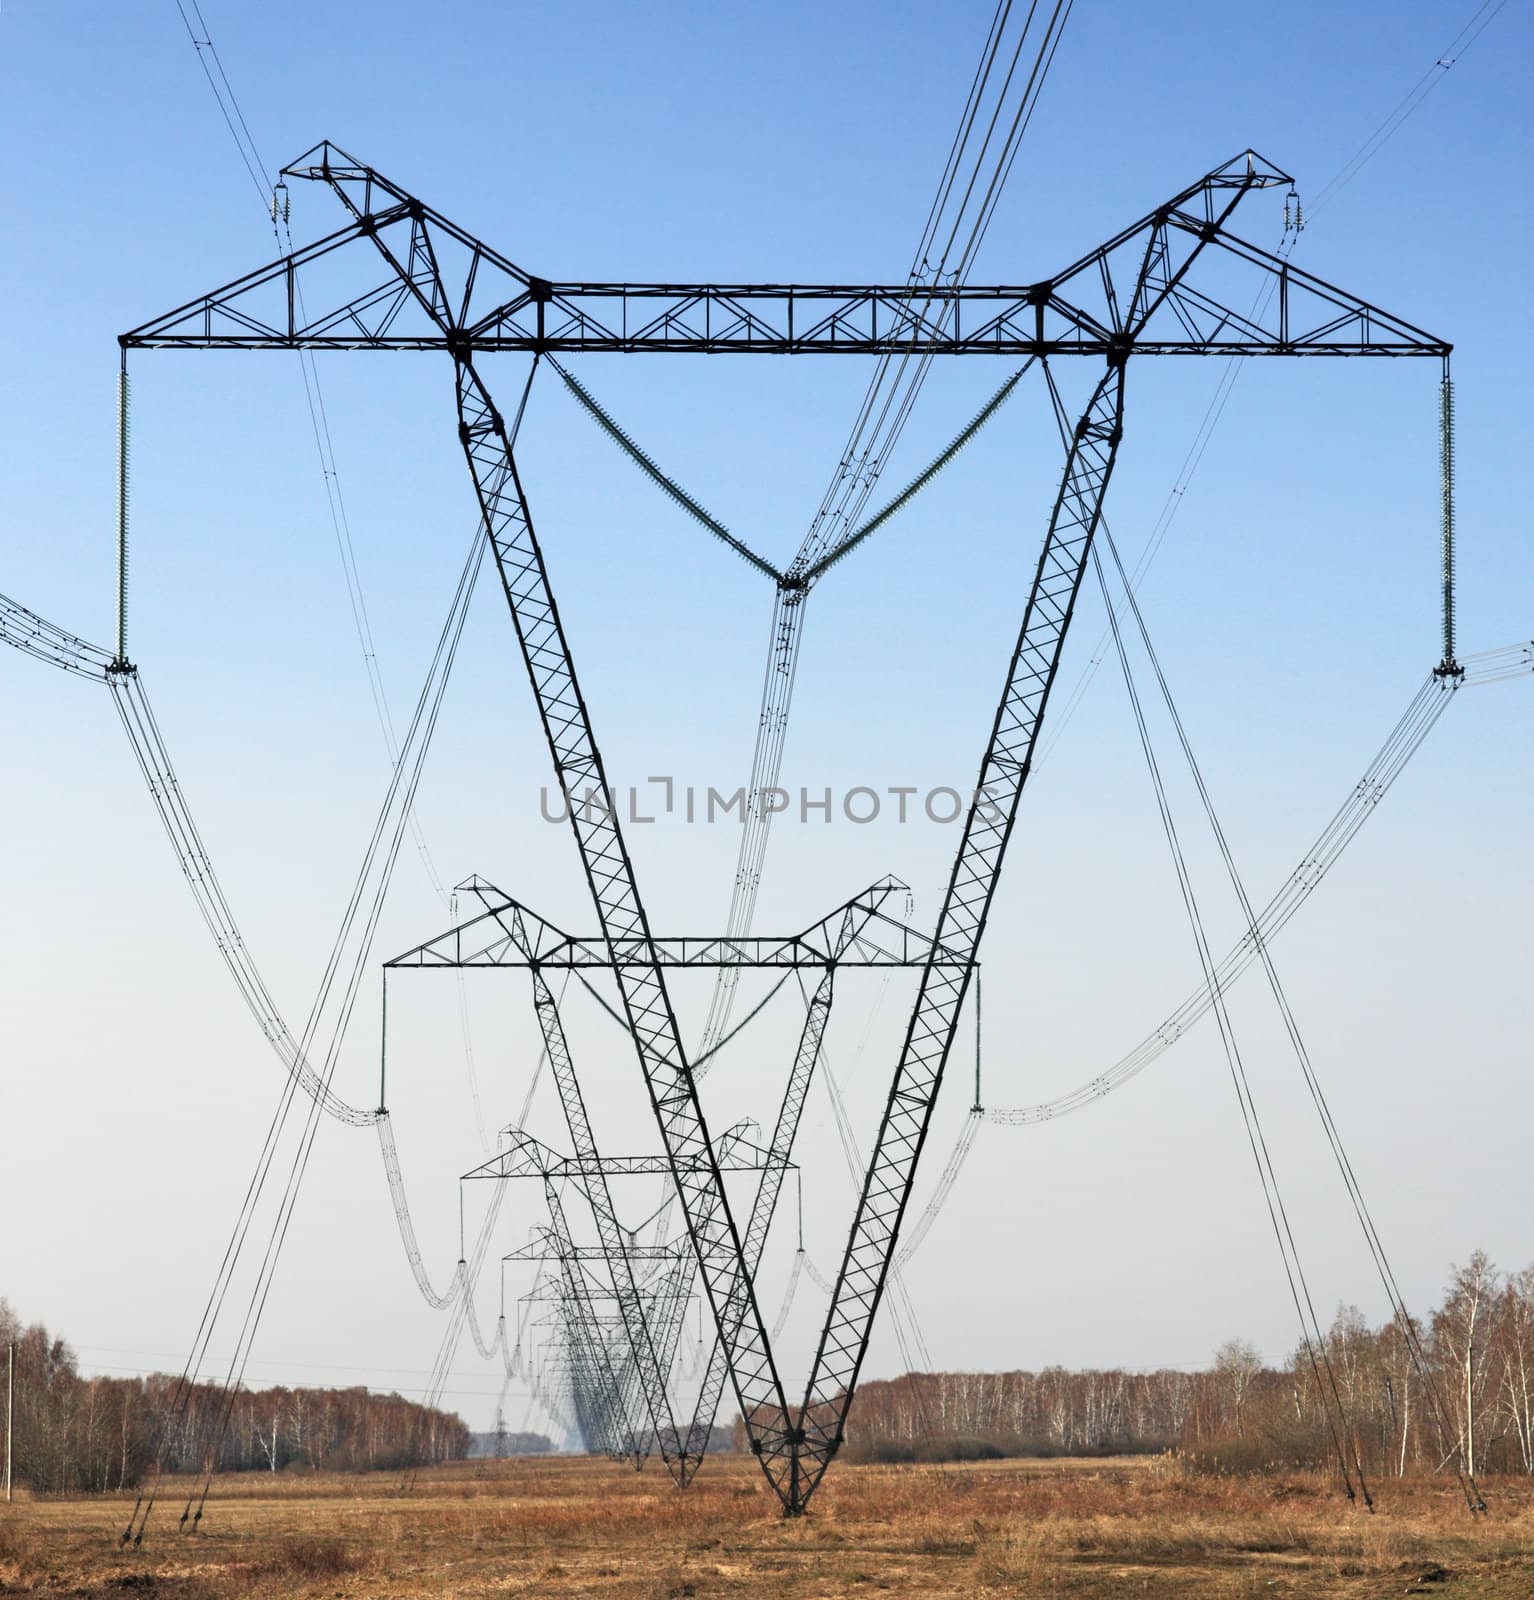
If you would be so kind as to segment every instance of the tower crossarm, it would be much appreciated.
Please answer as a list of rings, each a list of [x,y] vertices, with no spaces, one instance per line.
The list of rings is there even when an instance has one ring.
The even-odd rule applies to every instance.
[[[456,886],[455,894],[470,892],[479,900],[483,910],[384,964],[389,967],[441,967],[452,969],[474,966],[568,966],[581,963],[573,958],[577,947],[596,942],[577,940],[477,875]]]
[[[916,352],[1024,357],[1115,354],[1135,322],[1138,354],[1446,356],[1451,346],[1390,312],[1226,231],[1230,197],[1292,181],[1250,150],[1215,169],[1053,276],[1026,283],[945,285],[640,283],[545,279],[530,273],[393,182],[325,142],[285,169],[286,175],[326,182],[352,213],[349,225],[121,335],[124,348],[304,349],[410,351],[454,349],[466,355],[504,351],[882,355]],[[1224,270],[1205,286],[1184,285],[1149,319],[1137,319],[1134,297],[1142,262],[1160,252],[1177,257],[1180,240],[1215,246]],[[433,298],[416,297],[396,273],[380,269],[371,241],[425,282],[424,257],[432,261]],[[1250,308],[1269,279],[1277,290],[1261,315]]]
[[[635,1262],[673,1261],[680,1255],[686,1254],[690,1248],[685,1242],[681,1244],[633,1245],[628,1247],[629,1258]],[[532,1242],[504,1255],[502,1259],[508,1262],[520,1262],[537,1261],[556,1258],[556,1247],[547,1240]],[[601,1246],[575,1245],[576,1259],[606,1260]]]
[[[464,1180],[529,1178],[579,1181],[584,1174],[580,1160],[556,1150],[517,1128],[502,1130],[508,1147],[462,1175]],[[727,1127],[714,1141],[715,1158],[720,1171],[759,1172],[780,1161],[774,1152],[749,1136],[757,1126],[747,1119]],[[600,1157],[603,1171],[610,1177],[653,1176],[669,1173],[668,1157],[660,1153],[641,1155],[607,1155]],[[781,1163],[792,1169],[793,1161]]]
[[[663,967],[750,967],[779,970],[823,968],[832,963],[845,967],[924,967],[935,953],[932,938],[889,914],[885,903],[907,885],[887,876],[796,934],[739,938],[709,935],[653,935],[653,955]],[[459,887],[471,889],[485,909],[384,964],[390,969],[539,968],[545,970],[596,969],[647,965],[652,949],[637,940],[619,942],[613,949],[599,936],[571,936],[478,876]],[[848,915],[856,913],[858,933],[842,943],[837,937]],[[938,960],[962,961],[959,952],[937,950]]]

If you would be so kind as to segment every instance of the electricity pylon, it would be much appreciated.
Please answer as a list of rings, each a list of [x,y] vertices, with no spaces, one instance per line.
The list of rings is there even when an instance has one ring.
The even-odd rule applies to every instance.
[[[611,790],[513,454],[511,433],[477,362],[484,352],[990,355],[1045,360],[1086,357],[1097,377],[1070,434],[1066,460],[995,715],[803,1398],[791,1403],[754,1290],[752,1256],[727,1194],[616,808],[570,807],[570,823],[612,972],[752,1449],[789,1514],[801,1513],[838,1450],[1087,563],[1123,434],[1125,377],[1134,356],[1436,357],[1447,365],[1449,344],[1229,233],[1227,222],[1248,193],[1292,181],[1250,150],[1215,169],[1061,272],[1024,286],[798,286],[557,282],[531,275],[382,175],[325,142],[284,171],[329,186],[351,219],[337,232],[122,336],[123,353],[135,348],[433,350],[452,359],[459,435],[558,780],[566,794]],[[780,583],[809,584],[847,552],[835,545],[812,568],[786,576],[750,551],[740,551]],[[352,273],[357,287],[338,298],[332,286],[299,299],[295,286],[323,258],[327,286]],[[1453,631],[1445,625],[1445,665],[1452,664]],[[1218,282],[1204,271],[1216,258],[1225,270]],[[1446,617],[1453,564],[1445,557]],[[300,321],[299,304],[323,306]]]

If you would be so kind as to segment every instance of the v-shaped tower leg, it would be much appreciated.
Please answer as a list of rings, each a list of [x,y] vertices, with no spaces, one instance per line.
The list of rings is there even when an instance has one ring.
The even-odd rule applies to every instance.
[[[895,889],[891,883],[877,887],[845,908],[831,938],[832,961],[812,994],[769,1146],[767,1161],[758,1183],[744,1242],[746,1264],[754,1282],[797,1134],[803,1107],[820,1057],[822,1041],[833,1001],[836,958],[844,956]],[[695,1408],[689,1438],[688,1459],[701,1460],[712,1430],[727,1374],[728,1339],[716,1334]],[[740,1308],[731,1308],[732,1319],[738,1318]]]
[[[801,1512],[837,1449],[967,985],[1047,697],[1054,678],[1121,434],[1123,360],[1108,367],[1076,429],[1003,695],[943,907],[803,1404],[791,1418],[751,1279],[751,1269],[724,1190],[614,808],[572,805],[570,818],[599,917],[752,1446],[788,1513]],[[460,431],[561,785],[571,794],[609,789],[501,419],[471,365],[458,356]]]
[[[835,968],[827,969],[810,999],[788,1085],[771,1142],[768,1161],[760,1177],[745,1240],[746,1264],[754,1282],[805,1098],[817,1063],[833,997]],[[689,1456],[700,1462],[712,1429],[727,1374],[727,1349],[745,1308],[737,1302],[726,1306],[724,1321],[713,1342],[689,1433]]]
[[[892,1259],[894,1243],[957,1025],[1046,704],[1056,673],[1121,436],[1124,370],[1121,363],[1105,372],[1076,428],[1019,635],[937,925],[931,957],[925,968],[808,1384],[804,1405],[789,1441],[790,1513],[802,1510],[842,1441],[844,1423]]]
[[[731,1210],[614,807],[571,805],[570,821],[615,975],[716,1325],[728,1328],[728,1361],[743,1413],[780,1497],[787,1492],[786,1475],[775,1475],[787,1443],[788,1407]],[[504,421],[463,350],[455,351],[460,434],[560,783],[569,795],[610,790],[513,459]]]

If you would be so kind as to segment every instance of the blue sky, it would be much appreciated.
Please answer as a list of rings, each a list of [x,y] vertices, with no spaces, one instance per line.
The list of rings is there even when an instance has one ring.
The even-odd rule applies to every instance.
[[[898,282],[921,227],[990,13],[986,6],[552,7],[204,3],[203,11],[270,167],[329,136],[543,276]],[[105,697],[21,658],[0,662],[9,888],[0,924],[2,1294],[68,1333],[98,1365],[162,1365],[183,1348],[278,1081],[195,920]],[[294,357],[146,354],[135,359],[133,649],[245,932],[291,1014],[305,1009],[386,775]],[[1342,797],[1437,654],[1436,364],[1261,361],[1243,373],[1144,590],[1145,609],[1250,883],[1265,898]],[[1276,953],[1409,1297],[1419,1305],[1476,1245],[1510,1266],[1533,1257],[1527,949],[1532,692],[1516,683],[1467,692]],[[273,241],[173,4],[9,3],[0,14],[0,117],[10,198],[0,397],[0,587],[66,627],[110,638],[115,335],[271,257]],[[1101,1108],[1042,1130],[987,1129],[911,1283],[935,1360],[948,1367],[1192,1363],[1238,1332],[1278,1357],[1294,1337],[1214,1037],[1197,1036]],[[1127,5],[1079,0],[975,277],[1034,281],[1249,144],[1318,192],[1433,63],[1473,6]],[[1454,342],[1459,404],[1461,642],[1470,651],[1529,636],[1534,614],[1522,353],[1528,342],[1529,6],[1511,0],[1413,116],[1306,230],[1296,261]],[[793,785],[967,782],[977,761],[1059,468],[1040,391],[1022,392],[927,495],[815,595],[786,770]],[[1019,1104],[1074,1085],[1138,1040],[1192,986],[1196,972],[1122,693],[1105,669],[1030,792],[986,947],[989,1100]],[[771,595],[741,562],[701,538],[547,381],[527,418],[523,469],[611,769],[732,786],[745,778]],[[581,367],[593,390],[704,503],[771,557],[798,545],[867,380],[854,363],[602,360]],[[412,699],[473,522],[442,362],[357,355],[321,363],[337,459],[390,698]],[[438,1327],[404,1271],[371,1138],[327,1127],[262,1338],[260,1375],[399,1382],[429,1365]],[[537,819],[546,762],[502,607],[480,592],[420,804],[443,873],[482,872],[568,924],[590,923],[565,840]],[[455,1178],[477,1152],[451,995],[422,996],[402,1023],[399,1141],[425,1241],[443,1276],[457,1251]],[[918,921],[933,917],[955,830],[807,825],[778,832],[758,922],[786,930],[889,870],[913,883]],[[1219,374],[1210,363],[1136,363],[1108,515],[1127,552],[1137,551],[1166,500]],[[1256,991],[1241,998],[1323,1301],[1380,1306]],[[692,930],[723,924],[735,840],[729,830],[657,826],[635,844],[655,923]],[[851,984],[829,1049],[865,1131],[877,1115],[902,994]],[[886,482],[902,482],[991,393],[1000,371],[972,361],[936,373]],[[526,1011],[492,992],[472,997],[481,1077],[502,1122],[520,1101],[531,1056]],[[825,1102],[811,1101],[816,1253],[829,1269],[848,1195]],[[404,862],[377,953],[411,946],[444,923],[422,874]],[[592,1017],[577,1020],[613,1130],[629,1131],[635,1072]],[[769,1021],[719,1105],[763,1113],[792,1018]],[[342,1084],[365,1099],[378,1024],[367,1003]],[[299,186],[291,226],[300,241],[338,225],[333,201]],[[941,1103],[923,1195],[968,1103],[956,1082]],[[1248,199],[1236,231],[1276,245],[1282,200]],[[454,1387],[477,1422],[495,1385],[468,1357]],[[1064,669],[1074,683],[1102,626],[1089,601]],[[1238,931],[1213,875],[1204,878],[1217,929]],[[508,395],[523,371],[508,358],[488,375]],[[899,1364],[882,1334],[870,1370]]]

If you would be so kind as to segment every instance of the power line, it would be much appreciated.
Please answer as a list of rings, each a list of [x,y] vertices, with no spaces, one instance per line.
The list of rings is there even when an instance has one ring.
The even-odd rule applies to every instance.
[[[1311,207],[1312,215],[1331,201],[1373,158],[1445,79],[1450,71],[1504,8],[1508,0],[1484,0],[1442,52],[1348,160],[1319,192]]]
[[[1202,917],[1120,633],[1116,614],[1110,609],[1115,646],[1144,756],[1205,982],[1215,997],[1215,1011],[1227,1065],[1239,1102],[1247,1139],[1259,1176],[1266,1207],[1301,1330],[1302,1343],[1319,1389],[1348,1498],[1355,1498],[1344,1441],[1347,1436],[1346,1414],[1331,1366],[1242,1057],[1224,1001]],[[1365,1501],[1372,1507],[1355,1444],[1354,1459]],[[1329,1389],[1337,1405],[1336,1420],[1325,1400]],[[1094,568],[1102,587],[1101,564],[1094,551]],[[1064,428],[1065,415],[1056,397],[1057,412]]]
[[[1135,596],[1128,588],[1128,580],[1110,532],[1104,527],[1104,535],[1145,651],[1246,924],[1247,938],[1261,960],[1270,988],[1370,1254],[1417,1367],[1419,1379],[1427,1389],[1443,1426],[1447,1411],[1432,1379],[1404,1300],[1329,1107],[1321,1085],[1217,813]],[[1485,1511],[1485,1504],[1462,1456],[1456,1463],[1465,1497],[1472,1511]]]
[[[181,0],[175,0],[176,7],[242,163],[263,205],[269,204],[271,189],[266,167],[259,155],[196,0],[191,0],[192,10],[201,29],[201,35],[194,29]]]
[[[727,923],[729,936],[744,936],[752,923],[773,817],[759,797],[778,786],[797,671],[810,571],[829,554],[832,561],[853,532],[909,418],[933,356],[919,347],[934,304],[930,288],[950,278],[955,285],[965,282],[1040,94],[1074,0],[1057,0],[968,239],[951,271],[949,263],[1038,7],[1030,4],[959,205],[950,213],[949,240],[934,267],[929,257],[948,210],[992,74],[1001,56],[1012,0],[1003,0],[993,17],[931,212],[908,275],[916,331],[900,356],[881,355],[834,475],[788,572],[794,586],[780,586],[775,597],[747,794],[751,797],[738,855]],[[727,969],[717,980],[701,1039],[705,1049],[727,1025],[734,998],[734,976]],[[937,328],[946,326],[952,302],[940,301]]]

